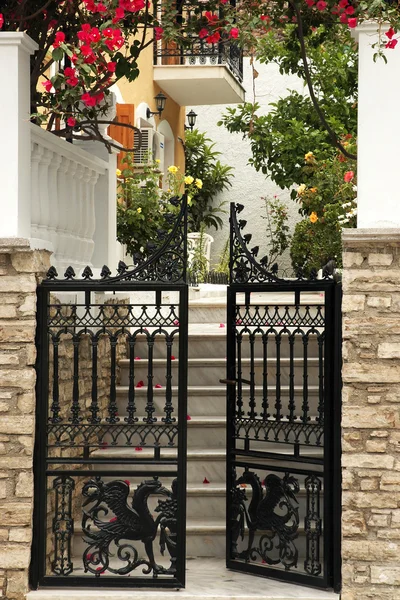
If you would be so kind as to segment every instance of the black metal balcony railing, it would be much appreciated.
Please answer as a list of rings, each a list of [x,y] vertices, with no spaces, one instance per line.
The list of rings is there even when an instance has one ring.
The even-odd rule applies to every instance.
[[[180,0],[176,12],[176,17],[182,28],[182,44],[160,40],[154,42],[154,64],[159,66],[166,65],[225,65],[232,73],[238,81],[243,82],[243,54],[239,46],[233,39],[222,39],[216,43],[207,43],[206,38],[202,39],[186,30],[185,25],[192,21],[194,17],[198,18],[202,11],[201,4],[194,2],[188,2]],[[163,6],[162,0],[156,6],[156,17],[162,24]],[[205,26],[208,24],[205,19]]]

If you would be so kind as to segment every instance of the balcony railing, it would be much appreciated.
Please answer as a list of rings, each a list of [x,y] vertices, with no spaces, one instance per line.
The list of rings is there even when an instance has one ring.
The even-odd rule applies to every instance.
[[[197,36],[185,31],[185,24],[192,21],[195,16],[197,20],[202,11],[201,3],[180,0],[177,4],[176,15],[177,20],[181,23],[183,40],[181,44],[159,40],[154,43],[154,64],[158,66],[179,65],[226,66],[240,83],[243,81],[243,54],[237,43],[229,39],[223,39],[214,44],[207,43],[206,39],[201,39]],[[162,24],[163,2],[162,0],[154,5],[157,18]]]

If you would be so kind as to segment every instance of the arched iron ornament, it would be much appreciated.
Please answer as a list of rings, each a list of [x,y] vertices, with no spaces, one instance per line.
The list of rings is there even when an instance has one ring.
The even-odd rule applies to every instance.
[[[103,266],[99,279],[94,279],[90,266],[86,266],[82,272],[80,280],[77,278],[73,267],[69,266],[64,273],[64,279],[58,277],[58,273],[54,265],[50,268],[44,281],[53,281],[90,282],[97,285],[124,282],[185,283],[187,276],[187,198],[185,194],[180,198],[176,196],[169,199],[172,205],[179,208],[178,216],[172,213],[165,215],[166,224],[171,226],[171,231],[158,230],[157,234],[158,238],[157,242],[149,241],[148,248],[151,252],[150,256],[146,258],[139,254],[135,254],[133,267],[129,268],[123,261],[118,262],[117,275],[113,277],[111,271],[107,265]]]
[[[237,217],[244,210],[244,205],[239,203],[230,203],[230,251],[229,278],[230,284],[278,283],[284,283],[287,279],[278,276],[279,268],[278,264],[274,263],[269,271],[267,267],[269,260],[268,256],[263,256],[259,261],[257,258],[260,250],[259,246],[249,247],[252,237],[251,233],[243,233],[248,221]],[[322,280],[328,280],[333,279],[335,275],[335,263],[331,259],[322,269]],[[316,281],[318,274],[316,269],[311,269],[309,276],[307,277],[302,269],[298,269],[295,276],[295,281]]]

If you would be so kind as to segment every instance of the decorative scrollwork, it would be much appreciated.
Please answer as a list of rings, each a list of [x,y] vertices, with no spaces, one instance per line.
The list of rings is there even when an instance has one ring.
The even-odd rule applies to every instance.
[[[159,522],[160,526],[160,549],[163,556],[167,548],[170,555],[171,561],[170,567],[168,568],[167,573],[176,574],[176,566],[178,550],[177,543],[178,508],[178,483],[176,479],[172,483],[172,492],[166,500],[159,500],[155,512],[161,513]]]
[[[74,481],[71,477],[65,476],[60,476],[53,480],[53,488],[55,491],[55,508],[52,528],[54,536],[54,557],[51,563],[51,570],[56,575],[66,576],[73,572],[73,563],[71,557],[71,543],[74,530],[72,512],[72,494],[75,487]]]
[[[98,577],[107,571],[119,575],[126,575],[143,565],[143,573],[147,574],[152,573],[154,577],[162,573],[172,573],[155,562],[153,544],[160,522],[168,518],[161,508],[160,513],[156,519],[151,515],[148,505],[150,495],[165,495],[172,499],[174,493],[162,486],[161,482],[156,478],[145,481],[138,485],[129,504],[130,481],[116,480],[106,483],[98,476],[86,483],[83,488],[82,494],[85,499],[83,504],[82,530],[84,535],[83,539],[87,546],[83,554],[84,572],[90,572]],[[145,556],[141,556],[132,542],[141,542],[144,546]],[[112,561],[114,556],[125,565],[119,566]]]
[[[249,532],[247,549],[237,554],[238,558],[255,561],[259,558],[268,565],[275,565],[282,564],[286,571],[298,565],[298,548],[293,541],[298,537],[299,517],[299,510],[296,495],[299,491],[299,484],[297,479],[288,473],[282,478],[274,474],[268,474],[263,483],[265,487],[265,494],[260,480],[254,472],[246,471],[236,480],[235,487],[249,484],[252,492],[249,506],[244,508]],[[254,544],[256,531],[263,531],[256,546]],[[245,500],[241,499],[242,505],[245,505]]]

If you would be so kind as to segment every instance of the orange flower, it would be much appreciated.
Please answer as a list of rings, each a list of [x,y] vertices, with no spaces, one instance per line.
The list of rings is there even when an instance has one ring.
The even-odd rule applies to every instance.
[[[314,211],[313,211],[310,216],[309,219],[310,217],[310,222],[314,224],[315,223],[318,221],[318,217],[316,212]]]

